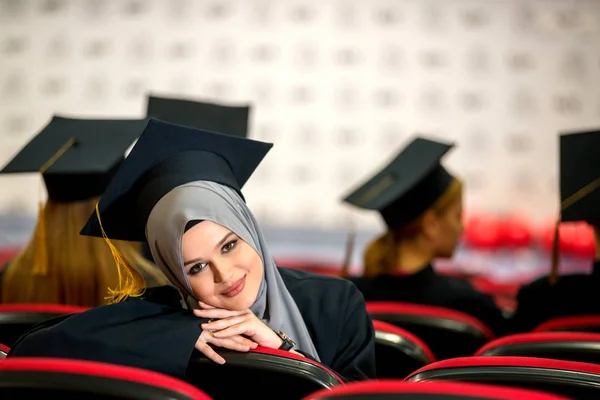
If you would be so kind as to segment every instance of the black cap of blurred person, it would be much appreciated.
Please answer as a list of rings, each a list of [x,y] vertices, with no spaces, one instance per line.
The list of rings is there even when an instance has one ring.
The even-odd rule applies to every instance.
[[[143,119],[120,120],[98,119],[82,119],[54,116],[48,124],[28,143],[20,151],[0,172],[4,174],[15,173],[41,173],[47,189],[49,199],[56,202],[74,202],[88,199],[101,195],[119,166],[124,160],[126,151],[142,133],[147,121]]]
[[[228,134],[241,137],[247,137],[248,131],[249,118],[251,107],[248,105],[236,106],[205,102],[187,99],[161,97],[154,95],[148,95],[147,104],[146,116],[164,121],[208,131]]]
[[[450,143],[444,143],[420,137],[416,137],[395,156],[392,160],[373,176],[345,197],[343,201],[360,208],[378,211],[382,216],[386,224],[392,228],[401,226],[414,220],[435,203],[448,189],[454,178],[440,163],[442,158],[454,145]]]

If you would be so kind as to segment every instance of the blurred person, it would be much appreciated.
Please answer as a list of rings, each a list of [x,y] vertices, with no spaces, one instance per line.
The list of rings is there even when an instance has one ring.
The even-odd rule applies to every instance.
[[[517,296],[517,309],[513,318],[513,329],[518,332],[530,331],[543,322],[556,317],[579,315],[600,315],[600,304],[597,300],[597,292],[600,288],[600,159],[597,154],[600,147],[600,130],[562,134],[559,138],[560,158],[560,217],[555,230],[552,263],[550,274],[539,278],[520,289]],[[594,230],[596,249],[596,254],[591,275],[575,274],[559,277],[559,262],[560,256],[559,247],[560,239],[558,230],[560,222],[575,222],[577,221],[587,222]]]
[[[374,379],[374,329],[366,310],[363,297],[352,283],[344,280],[276,266],[256,220],[246,204],[241,189],[270,149],[271,144],[225,134],[215,133],[151,119],[148,125],[101,198],[96,210],[82,231],[84,235],[105,238],[110,247],[112,240],[147,241],[157,264],[175,287],[163,287],[145,290],[135,268],[116,255],[122,279],[115,290],[113,303],[42,325],[23,336],[12,348],[9,357],[57,357],[93,360],[148,369],[184,378],[194,348],[219,365],[227,361],[219,352],[219,347],[243,353],[260,346],[288,351],[321,362],[348,380]]]
[[[117,168],[123,160],[127,149],[143,130],[145,120],[91,120],[66,118],[55,116],[49,124],[23,148],[6,166],[0,173],[20,173],[41,172],[48,195],[47,203],[40,205],[38,218],[33,236],[16,257],[5,266],[1,275],[0,297],[1,303],[50,303],[93,307],[107,302],[108,288],[117,286],[118,273],[110,250],[101,239],[81,236],[79,232]],[[126,258],[137,266],[148,286],[164,285],[168,282],[158,268],[147,261],[141,256],[138,244],[120,242],[115,244]]]
[[[466,280],[437,273],[431,264],[435,258],[452,258],[463,232],[462,214],[463,210],[463,184],[440,164],[441,159],[454,145],[417,137],[398,153],[396,157],[380,171],[346,197],[344,201],[359,208],[379,211],[387,227],[386,232],[369,244],[364,254],[363,277],[349,277],[365,296],[366,301],[388,301],[405,302],[450,308],[467,313],[479,319],[497,334],[504,332],[506,321],[492,298],[478,291]]]

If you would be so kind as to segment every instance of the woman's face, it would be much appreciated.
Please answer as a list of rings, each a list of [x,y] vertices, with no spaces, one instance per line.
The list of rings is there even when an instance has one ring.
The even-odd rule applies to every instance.
[[[260,256],[252,247],[228,229],[211,221],[202,221],[184,233],[182,244],[182,253],[185,270],[187,274],[195,297],[199,300],[214,307],[231,310],[246,310],[255,302],[263,276],[263,264]]]
[[[448,258],[452,257],[457,247],[464,230],[462,215],[462,195],[456,197],[456,199],[438,218],[438,227],[436,245],[436,258]]]

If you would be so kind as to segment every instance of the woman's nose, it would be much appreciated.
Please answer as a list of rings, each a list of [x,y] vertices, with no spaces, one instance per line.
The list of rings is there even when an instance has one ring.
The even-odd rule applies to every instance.
[[[211,263],[211,268],[213,272],[214,283],[222,283],[227,282],[232,279],[233,273],[233,268],[226,262],[219,262]]]

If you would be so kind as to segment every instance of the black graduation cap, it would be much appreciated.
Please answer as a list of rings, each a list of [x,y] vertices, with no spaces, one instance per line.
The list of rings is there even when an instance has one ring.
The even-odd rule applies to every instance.
[[[211,181],[231,187],[242,196],[241,189],[272,146],[272,144],[238,137],[226,134],[215,133],[150,118],[147,126],[128,156],[119,169],[100,200],[98,207],[103,229],[109,239],[145,242],[145,228],[148,217],[155,204],[166,194],[173,189],[183,184],[199,180]],[[82,235],[102,237],[102,230],[95,212],[81,231]]]
[[[58,116],[54,116],[50,122],[6,165],[0,173],[26,173],[41,172],[47,188],[49,199],[58,202],[71,202],[84,200],[101,195],[118,167],[125,157],[126,150],[142,132],[147,120],[76,119]]]
[[[400,152],[395,158],[373,177],[345,197],[344,201],[360,208],[379,211],[388,227],[399,227],[414,220],[432,205],[448,188],[454,178],[446,170],[440,163],[440,159],[455,145],[429,140],[418,136]]]
[[[208,131],[230,134],[241,137],[247,137],[250,106],[234,106],[188,100],[186,99],[177,99],[153,96],[148,96],[147,109],[147,117],[159,119],[165,121]]]
[[[599,156],[600,148],[600,130],[561,134],[559,139],[560,153],[560,187],[561,209],[561,221],[584,221],[596,223],[600,220],[600,160]]]

